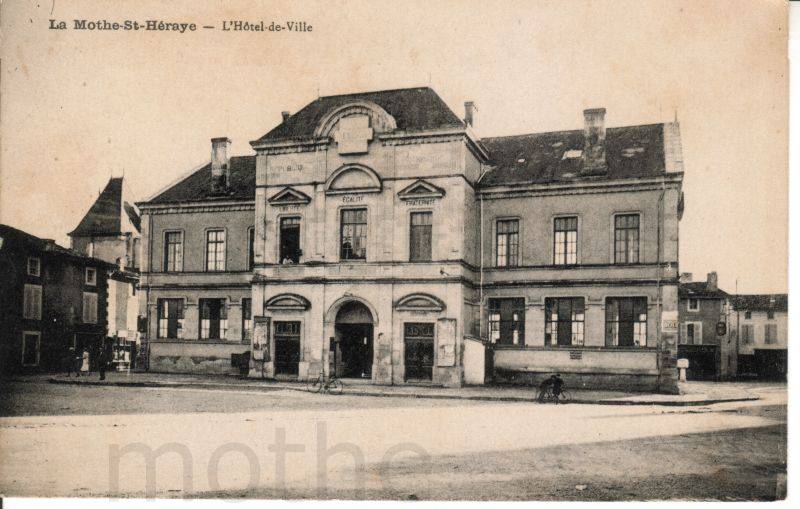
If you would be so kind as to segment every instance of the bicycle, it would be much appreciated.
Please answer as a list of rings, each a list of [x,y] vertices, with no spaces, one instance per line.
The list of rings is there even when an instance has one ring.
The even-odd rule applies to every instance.
[[[330,378],[326,379],[323,372],[320,372],[319,376],[314,379],[309,379],[307,383],[307,390],[312,393],[321,392],[325,394],[332,394],[337,395],[342,393],[343,389],[343,383],[333,374]]]
[[[572,394],[567,390],[562,388],[558,395],[555,394],[552,386],[548,386],[544,391],[540,392],[538,399],[539,403],[547,403],[551,402],[555,404],[564,403],[568,403],[572,401]]]

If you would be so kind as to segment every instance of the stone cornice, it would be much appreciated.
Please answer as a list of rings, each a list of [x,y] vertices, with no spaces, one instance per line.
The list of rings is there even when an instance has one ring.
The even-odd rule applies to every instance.
[[[556,182],[529,184],[522,183],[518,184],[497,186],[478,186],[476,193],[486,199],[495,199],[513,197],[527,197],[561,195],[590,194],[609,192],[623,192],[638,191],[661,190],[662,186],[671,189],[678,189],[682,183],[683,173],[672,173],[659,177],[594,181]]]
[[[215,202],[211,201],[199,202],[192,202],[161,204],[140,204],[139,208],[142,214],[176,214],[187,213],[210,212],[235,211],[255,211],[255,200],[252,201],[237,201]]]

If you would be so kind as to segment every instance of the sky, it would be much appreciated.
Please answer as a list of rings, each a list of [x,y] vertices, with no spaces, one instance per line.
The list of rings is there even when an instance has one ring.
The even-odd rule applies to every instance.
[[[127,189],[136,200],[144,200],[210,158],[210,137],[227,136],[233,140],[232,154],[252,154],[249,143],[279,123],[283,109],[294,112],[320,95],[430,85],[461,116],[466,99],[476,102],[476,130],[480,137],[581,128],[584,107],[605,107],[608,127],[679,120],[683,140],[685,213],[680,225],[680,270],[702,280],[708,271],[718,271],[721,288],[733,293],[786,292],[788,255],[788,98],[787,9],[782,0],[683,2],[616,1],[552,2],[418,1],[322,2],[190,1],[156,2],[21,0],[0,5],[2,48],[0,82],[0,221],[68,246],[67,233],[76,226],[110,176],[124,175]],[[159,20],[216,26],[191,32],[49,30],[49,19],[72,20]],[[223,20],[306,21],[312,32],[237,32],[220,30]]]

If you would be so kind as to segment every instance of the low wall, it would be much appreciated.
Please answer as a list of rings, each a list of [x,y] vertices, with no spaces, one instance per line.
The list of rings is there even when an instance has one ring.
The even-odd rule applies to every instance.
[[[231,354],[241,354],[250,350],[249,343],[206,342],[194,341],[149,341],[149,371],[159,373],[212,374],[239,374],[239,368],[232,365]]]
[[[658,361],[658,351],[654,349],[594,349],[585,348],[539,348],[507,349],[499,348],[494,351],[494,383],[537,385],[552,374],[559,373],[564,380],[568,388],[581,389],[600,389],[642,391],[657,391],[659,376]]]

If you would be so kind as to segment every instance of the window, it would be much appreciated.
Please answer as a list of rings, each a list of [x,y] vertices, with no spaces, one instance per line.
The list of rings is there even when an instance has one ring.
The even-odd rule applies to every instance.
[[[432,258],[432,212],[413,212],[410,216],[410,261],[430,261]]]
[[[752,314],[751,311],[746,311],[745,314],[745,318],[746,320],[750,320],[752,318]]]
[[[743,344],[754,344],[754,326],[749,324],[746,325],[742,325],[741,330],[741,339]]]
[[[242,341],[248,341],[252,339],[252,300],[249,298],[242,298]]]
[[[647,299],[643,297],[636,297],[632,298],[606,298],[606,327],[605,340],[606,346],[634,346],[645,347],[647,343]]]
[[[574,298],[545,298],[545,346],[555,346],[584,345],[584,331],[585,311],[584,298],[580,297]]]
[[[496,224],[496,266],[500,267],[513,266],[518,266],[519,222],[516,218],[512,220],[498,220]]]
[[[556,265],[570,265],[577,264],[577,249],[578,221],[578,217],[563,217],[554,219],[554,232],[553,263]]]
[[[769,310],[768,312],[767,310],[767,319],[772,320],[775,318],[773,310]]]
[[[175,272],[183,270],[183,233],[179,231],[165,232],[164,270],[168,272]]]
[[[180,298],[176,299],[158,299],[157,303],[158,307],[158,338],[183,339],[184,312],[184,300]]]
[[[40,272],[41,266],[39,257],[28,257],[27,262],[27,274],[31,276],[38,277],[40,276]]]
[[[39,285],[35,285],[25,284],[24,288],[23,319],[40,320],[42,315],[42,287]]]
[[[489,299],[489,312],[490,338],[491,342],[503,345],[524,345],[525,302],[523,298],[511,298],[507,299]]]
[[[92,324],[97,323],[98,318],[97,314],[98,310],[98,297],[97,293],[89,292],[84,292],[82,305],[83,305],[82,319],[83,323]]]
[[[210,230],[207,232],[206,251],[206,271],[225,271],[225,230]]]
[[[639,263],[639,224],[640,220],[638,214],[625,214],[615,216],[615,263]]]
[[[255,234],[255,230],[253,226],[248,229],[248,270],[253,270],[254,266],[254,250]]]
[[[201,339],[225,339],[227,331],[227,310],[225,304],[225,299],[199,299],[200,313],[200,321]]]
[[[694,345],[698,345],[702,344],[702,322],[687,322],[684,326],[684,334],[682,342],[684,344]]]
[[[300,233],[301,219],[298,217],[284,217],[280,219],[280,250],[279,257],[280,263],[284,264],[288,263],[293,264],[299,263],[302,252],[300,248]]]
[[[687,307],[688,311],[698,311],[699,309],[699,300],[695,298],[689,298],[687,302]]]
[[[367,209],[350,209],[341,211],[341,259],[346,260],[366,260],[367,226]]]
[[[777,324],[765,324],[765,344],[777,344]]]
[[[97,283],[97,271],[95,268],[87,267],[85,273],[85,285],[95,286]]]
[[[23,332],[22,355],[22,366],[35,366],[39,364],[40,356],[40,340],[41,334],[38,332]]]

